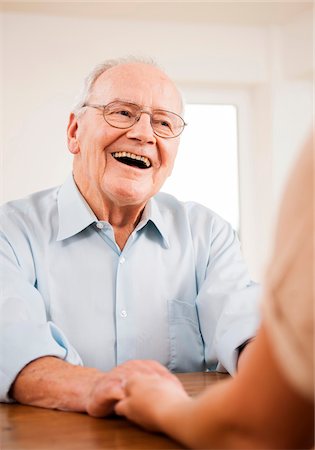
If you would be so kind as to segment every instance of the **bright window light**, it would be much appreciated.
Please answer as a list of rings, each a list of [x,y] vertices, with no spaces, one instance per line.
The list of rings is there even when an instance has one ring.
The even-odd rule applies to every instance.
[[[238,167],[237,134],[237,111],[235,105],[191,104],[187,104],[185,110],[185,120],[188,124],[181,136],[181,141],[173,173],[167,180],[163,187],[163,191],[171,194],[183,201],[196,201],[208,207],[230,222],[234,229],[239,231],[239,190]]]

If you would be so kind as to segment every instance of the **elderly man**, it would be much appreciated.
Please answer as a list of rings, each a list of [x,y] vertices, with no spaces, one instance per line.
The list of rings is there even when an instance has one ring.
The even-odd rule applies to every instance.
[[[86,412],[95,416],[103,416],[112,411],[116,401],[124,396],[121,384],[131,375],[137,373],[158,373],[168,378],[167,368],[174,371],[226,370],[234,373],[240,352],[255,333],[258,325],[257,304],[257,286],[251,282],[241,257],[238,239],[229,224],[203,206],[193,203],[181,203],[170,195],[158,193],[166,178],[171,174],[179,143],[179,137],[185,126],[181,96],[172,81],[153,63],[130,59],[110,61],[96,68],[88,78],[82,100],[70,116],[67,134],[69,151],[73,154],[73,174],[61,187],[33,194],[26,199],[12,202],[2,207],[0,253],[1,262],[0,339],[0,397],[2,401],[14,401],[44,407]]]

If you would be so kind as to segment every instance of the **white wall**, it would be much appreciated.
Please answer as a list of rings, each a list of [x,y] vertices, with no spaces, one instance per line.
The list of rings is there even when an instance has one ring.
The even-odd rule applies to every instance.
[[[251,160],[252,168],[249,174],[245,170],[245,177],[252,175],[252,183],[253,189],[249,190],[249,183],[243,190],[243,195],[251,196],[243,204],[243,224],[242,233],[243,249],[249,263],[255,274],[260,278],[262,274],[272,241],[274,223],[278,206],[289,170],[294,162],[296,155],[313,125],[313,20],[312,13],[309,11],[299,15],[292,21],[282,26],[269,28],[268,45],[269,74],[266,82],[257,84],[251,89],[252,109],[251,141],[252,155]]]
[[[200,23],[127,20],[55,15],[42,13],[9,11],[2,12],[3,44],[3,108],[4,116],[1,121],[3,142],[2,183],[1,201],[9,200],[46,187],[61,183],[71,169],[71,159],[66,149],[65,132],[68,113],[85,75],[95,64],[107,58],[131,54],[153,56],[178,83],[188,101],[196,101],[200,98],[216,98],[220,102],[236,101],[240,114],[241,236],[244,252],[254,277],[260,279],[271,235],[273,216],[288,168],[311,123],[312,116],[312,16],[309,9],[288,22],[280,25],[260,25],[220,24]]]

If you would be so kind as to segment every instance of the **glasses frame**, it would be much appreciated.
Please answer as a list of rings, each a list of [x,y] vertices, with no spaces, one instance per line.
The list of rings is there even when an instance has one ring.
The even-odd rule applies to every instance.
[[[178,137],[183,132],[185,127],[187,124],[181,116],[173,112],[167,110],[159,109],[154,109],[151,113],[139,105],[138,104],[129,102],[116,100],[105,105],[88,103],[83,104],[82,108],[87,107],[91,107],[97,109],[103,109],[103,117],[107,124],[114,128],[121,129],[126,129],[130,128],[135,125],[135,123],[139,121],[143,113],[150,115],[150,123],[154,134],[162,138],[166,139],[170,139]],[[106,108],[115,103],[121,103],[139,108],[139,115],[135,117],[134,123],[132,125],[124,126],[116,126],[109,123],[107,119],[105,114]],[[164,112],[172,114],[178,117],[182,122],[182,127],[180,132],[172,136],[165,136],[160,134],[156,132],[152,124],[152,114],[155,112]]]

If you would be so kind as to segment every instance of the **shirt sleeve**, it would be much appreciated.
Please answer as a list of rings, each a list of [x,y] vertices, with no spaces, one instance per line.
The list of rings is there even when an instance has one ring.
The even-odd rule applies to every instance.
[[[2,232],[0,231],[0,357],[0,401],[5,402],[11,401],[8,395],[11,386],[19,372],[30,362],[42,356],[54,356],[75,364],[82,364],[80,357],[64,335],[53,323],[49,322],[44,301],[36,287],[36,274],[30,245],[27,237],[17,225],[9,220],[8,216],[5,214],[0,216]],[[4,232],[4,228],[10,229],[10,237]]]
[[[260,321],[259,304],[261,289],[259,285],[251,280],[246,266],[243,260],[237,235],[229,224],[218,218],[214,222],[211,232],[211,241],[209,257],[206,272],[198,294],[197,304],[200,326],[205,348],[205,358],[208,369],[226,372],[235,374],[239,352],[238,348],[248,340],[255,336]],[[214,365],[215,360],[220,363]]]

